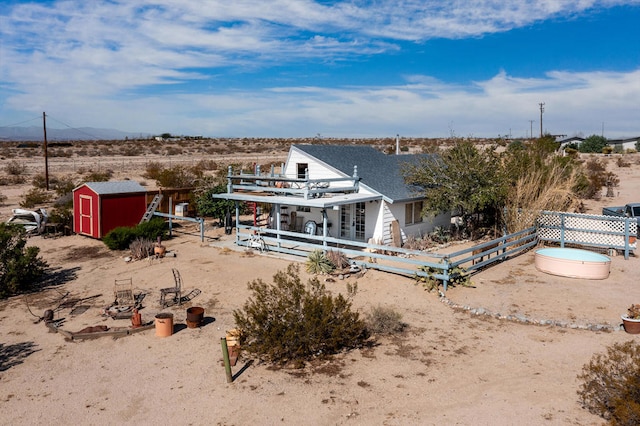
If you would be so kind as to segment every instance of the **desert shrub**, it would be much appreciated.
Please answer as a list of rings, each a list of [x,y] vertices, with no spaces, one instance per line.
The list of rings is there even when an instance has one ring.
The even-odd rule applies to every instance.
[[[365,322],[360,318],[358,313],[351,310],[351,302],[340,294],[332,296],[316,278],[310,279],[306,285],[301,282],[297,265],[291,263],[285,271],[278,271],[273,278],[274,283],[270,285],[259,279],[248,284],[249,289],[253,292],[252,296],[244,305],[242,309],[233,311],[236,325],[242,332],[241,340],[243,347],[251,354],[273,363],[283,363],[292,362],[300,365],[314,357],[333,354],[346,350],[362,346],[369,337]]]
[[[119,227],[115,228],[106,234],[102,240],[109,249],[114,250],[124,250],[128,249],[133,241],[137,238],[147,239],[152,241],[157,240],[158,237],[163,238],[166,236],[167,226],[163,219],[159,218],[155,218],[147,222],[144,222],[134,227]]]
[[[43,174],[37,174],[32,178],[31,182],[32,186],[36,188],[45,189],[46,187],[46,176]]]
[[[139,237],[138,237],[130,244],[129,248],[131,252],[131,257],[137,260],[144,259],[150,256],[154,253],[155,242],[151,240]]]
[[[78,186],[74,180],[70,177],[62,177],[64,178],[57,179],[53,185],[53,189],[59,197],[72,193],[73,189]]]
[[[376,307],[372,307],[366,318],[366,321],[368,329],[372,334],[383,335],[390,335],[402,332],[406,328],[406,324],[402,322],[402,315],[398,312],[388,307],[378,306]]]
[[[113,171],[109,170],[106,170],[102,172],[91,171],[84,177],[84,181],[89,182],[105,182],[109,181],[113,174]]]
[[[618,167],[630,167],[631,164],[622,157],[618,157],[616,162]]]
[[[73,226],[73,214],[71,205],[68,204],[55,207],[48,215],[48,222],[53,224],[57,224],[63,227],[67,227],[70,230]]]
[[[164,168],[160,162],[149,162],[146,166],[145,173],[142,175],[144,178],[156,180],[159,179],[160,174],[161,172]]]
[[[27,169],[25,164],[20,162],[19,161],[14,159],[7,163],[4,168],[5,172],[10,175],[15,176],[23,175],[26,173]]]
[[[426,272],[427,276],[419,276],[417,273],[415,277],[417,283],[422,283],[423,287],[428,291],[438,290],[440,285],[443,281],[435,276],[437,274],[442,274],[442,269],[424,265],[418,268],[418,272]],[[459,285],[464,287],[468,287],[473,285],[470,278],[469,272],[463,268],[458,267],[448,269],[449,280],[447,286],[452,287]]]
[[[29,209],[41,205],[51,202],[51,195],[46,191],[39,188],[32,188],[24,194],[23,199],[19,204],[21,207]]]
[[[592,413],[610,421],[614,425],[640,425],[640,344],[632,340],[625,343],[616,343],[607,348],[606,354],[599,353],[593,356],[589,363],[583,366],[582,373],[577,377],[582,383],[578,392],[582,405]]]
[[[0,205],[2,205],[6,202],[7,198],[7,196],[1,193],[0,194]]]
[[[349,260],[343,252],[339,251],[329,250],[326,254],[327,259],[334,267],[334,269],[342,269],[347,267],[350,265]]]
[[[189,169],[179,165],[173,167],[164,169],[161,170],[156,180],[158,186],[168,188],[184,188],[194,186],[197,176]]]
[[[23,292],[27,290],[44,275],[45,269],[48,265],[45,261],[38,257],[39,252],[39,248],[35,246],[26,247],[26,240],[24,228],[17,226],[0,223],[0,298],[5,298]]]
[[[330,261],[322,250],[316,249],[309,253],[306,263],[306,268],[307,272],[314,274],[321,274],[328,273],[332,272],[335,268],[331,261]]]
[[[102,240],[109,249],[114,250],[124,250],[130,246],[130,245],[137,236],[133,227],[116,227],[107,233],[102,239]]]

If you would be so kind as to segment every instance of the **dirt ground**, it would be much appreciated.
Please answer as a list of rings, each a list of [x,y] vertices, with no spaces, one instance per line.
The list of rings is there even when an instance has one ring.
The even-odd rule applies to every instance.
[[[232,237],[208,224],[204,243],[195,228],[185,225],[166,244],[170,255],[160,260],[125,262],[126,253],[110,252],[102,242],[79,236],[29,239],[51,266],[59,284],[41,293],[0,301],[0,424],[149,424],[153,423],[206,425],[283,424],[425,425],[458,424],[579,425],[602,424],[602,420],[581,408],[577,394],[582,366],[611,344],[637,338],[619,329],[620,317],[631,303],[640,303],[638,257],[613,256],[609,278],[592,281],[551,276],[535,270],[533,251],[473,275],[474,286],[449,288],[447,304],[408,277],[369,270],[364,275],[326,283],[331,292],[346,292],[347,283],[359,283],[353,305],[363,315],[379,304],[399,311],[408,327],[405,334],[379,339],[373,347],[354,351],[308,365],[304,370],[280,369],[241,358],[233,370],[235,381],[227,384],[219,341],[233,325],[233,310],[241,307],[250,295],[246,284],[257,277],[270,283],[274,273],[291,263],[305,260],[245,251],[234,246]],[[64,330],[78,331],[88,326],[127,327],[131,322],[103,317],[103,309],[113,301],[114,279],[132,278],[135,293],[143,293],[142,322],[152,321],[158,312],[174,313],[174,334],[161,339],[152,329],[117,338],[108,337],[68,342],[62,334],[50,332],[38,318],[47,309],[53,309]],[[585,203],[595,213],[604,205],[616,205],[638,200],[640,165],[620,169],[610,163],[622,181],[614,197]],[[173,285],[172,267],[180,271],[189,302],[161,310],[159,303],[160,289]],[[205,307],[205,322],[201,328],[186,328],[186,308],[193,306]],[[25,187],[3,187],[0,192],[8,196],[2,215],[17,202]],[[531,321],[549,321],[558,325],[533,325]]]

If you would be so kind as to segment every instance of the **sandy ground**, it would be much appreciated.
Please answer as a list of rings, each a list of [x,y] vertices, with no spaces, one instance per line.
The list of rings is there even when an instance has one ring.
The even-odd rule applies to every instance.
[[[111,253],[101,242],[78,236],[53,239],[36,237],[30,239],[64,282],[42,293],[0,301],[0,424],[195,424],[199,425],[292,424],[479,425],[602,424],[601,419],[581,408],[577,395],[581,367],[610,344],[638,338],[619,330],[620,316],[630,304],[640,302],[638,257],[613,256],[610,277],[595,281],[555,277],[538,272],[533,265],[533,251],[473,276],[474,288],[454,287],[446,293],[451,303],[507,315],[559,322],[566,326],[540,326],[471,313],[442,302],[435,293],[426,292],[410,278],[369,270],[361,277],[326,283],[332,292],[346,292],[346,283],[359,283],[353,306],[365,315],[372,306],[383,305],[401,312],[408,327],[406,334],[379,339],[373,347],[341,354],[330,360],[310,364],[303,370],[279,369],[241,359],[233,370],[236,380],[227,384],[219,340],[233,325],[233,309],[240,309],[249,296],[246,284],[257,277],[269,282],[275,272],[301,260],[243,251],[233,246],[232,237],[209,225],[204,243],[193,228],[185,227],[165,244],[174,257],[151,261],[124,262],[125,253]],[[163,310],[174,314],[174,335],[161,339],[152,329],[116,339],[109,337],[69,342],[60,334],[50,332],[36,317],[66,301],[55,313],[65,330],[78,331],[87,326],[127,327],[130,321],[102,317],[102,309],[112,302],[114,279],[132,277],[135,292],[144,293],[142,321],[151,321],[159,311],[160,288],[172,286],[171,268],[180,270],[186,293],[201,291],[188,302]],[[615,197],[586,204],[594,212],[606,205],[637,201],[640,167],[616,169],[622,182]],[[195,329],[185,327],[186,309],[191,306],[205,307],[205,325]],[[609,325],[615,331],[605,332],[584,329],[593,324]],[[14,189],[1,189],[5,196]]]

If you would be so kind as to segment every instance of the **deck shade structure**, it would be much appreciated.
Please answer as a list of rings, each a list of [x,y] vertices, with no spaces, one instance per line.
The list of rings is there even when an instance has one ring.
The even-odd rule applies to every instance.
[[[112,182],[86,182],[73,190],[73,229],[75,233],[95,238],[101,238],[114,228],[122,226],[136,226],[147,209],[146,196],[146,189],[136,182],[132,181],[114,181]]]

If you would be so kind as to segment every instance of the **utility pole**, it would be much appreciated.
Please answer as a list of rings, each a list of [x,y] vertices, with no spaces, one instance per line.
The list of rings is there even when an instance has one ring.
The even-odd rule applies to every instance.
[[[540,102],[542,103],[539,103],[540,109],[540,138],[544,137],[543,136],[543,117],[544,107],[545,103],[544,102]]]
[[[535,122],[535,120],[528,120],[530,123],[530,137],[533,138],[532,127],[533,122]]]
[[[45,177],[46,189],[48,192],[49,188],[49,183],[48,162],[47,137],[46,130],[46,115],[44,111],[43,114],[43,119],[44,141],[44,146],[45,168]]]

